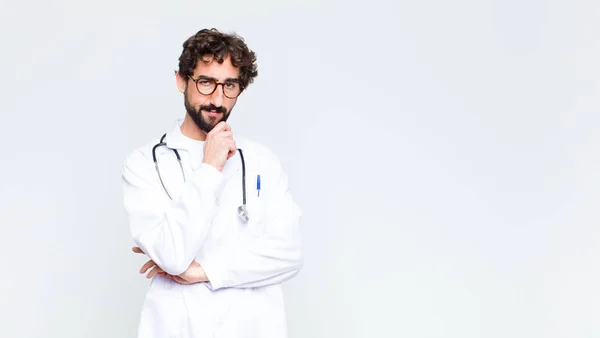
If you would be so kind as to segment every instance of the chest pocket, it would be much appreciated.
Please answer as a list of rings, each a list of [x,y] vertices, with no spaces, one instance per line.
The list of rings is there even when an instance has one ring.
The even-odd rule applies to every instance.
[[[259,235],[263,234],[265,230],[266,212],[267,204],[264,193],[262,189],[264,185],[265,175],[261,167],[260,159],[255,156],[248,164],[246,168],[246,200],[249,219],[248,223],[243,223],[238,216],[238,223],[241,227],[241,231],[248,231]]]
[[[246,206],[249,218],[248,222],[244,222],[239,216],[238,209],[243,203],[242,176],[242,172],[241,168],[230,177],[228,179],[219,201],[219,211],[213,222],[211,233],[212,240],[217,242],[230,234],[243,233],[245,232],[256,235],[260,235],[264,233],[265,228],[266,210],[266,201],[261,193],[257,192],[257,176],[259,171],[255,161],[246,160]]]
[[[249,219],[247,223],[243,223],[241,219],[238,216],[238,222],[240,226],[240,231],[249,231],[256,234],[262,234],[265,229],[264,221],[266,220],[266,203],[264,197],[259,195],[259,191],[257,191],[256,186],[256,175],[252,176],[248,176],[254,178],[253,186],[248,186],[247,195],[247,200],[246,200]]]

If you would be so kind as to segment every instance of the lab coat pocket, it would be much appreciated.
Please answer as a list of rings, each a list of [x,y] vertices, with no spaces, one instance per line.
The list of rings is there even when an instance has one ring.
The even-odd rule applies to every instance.
[[[261,197],[256,195],[248,197],[247,204],[249,219],[248,224],[244,225],[246,231],[257,234],[263,234],[265,230],[265,226],[264,222],[265,216],[265,211],[266,205],[265,200]]]
[[[140,333],[139,337],[158,338],[186,338],[189,336],[187,332],[187,313],[183,297],[178,296],[171,293],[150,291],[146,296],[141,315],[140,325],[139,329]]]

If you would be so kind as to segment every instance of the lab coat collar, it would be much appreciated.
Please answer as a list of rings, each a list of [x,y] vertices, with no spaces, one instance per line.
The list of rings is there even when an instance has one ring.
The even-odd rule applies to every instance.
[[[199,145],[203,145],[203,141],[196,141],[189,138],[182,134],[180,127],[183,122],[183,119],[178,119],[175,124],[171,131],[168,132],[165,138],[165,143],[166,141],[168,147],[172,149],[185,150],[190,151],[190,144],[196,143]]]
[[[198,156],[198,149],[191,149],[190,146],[193,145],[197,147],[199,146],[203,146],[204,142],[192,140],[184,135],[182,133],[180,127],[183,122],[183,119],[178,119],[175,124],[172,130],[168,132],[164,140],[169,148],[188,151],[190,154],[191,163],[194,171],[200,167],[202,160],[202,151]],[[241,158],[238,151],[236,151],[235,155],[226,161],[225,165],[222,171],[223,176],[226,180],[232,177],[237,171],[241,170]],[[238,143],[237,139],[235,143]],[[237,147],[240,147],[239,143]]]

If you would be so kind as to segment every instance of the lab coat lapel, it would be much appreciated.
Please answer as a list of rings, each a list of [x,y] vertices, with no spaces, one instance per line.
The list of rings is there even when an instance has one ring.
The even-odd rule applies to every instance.
[[[189,144],[184,138],[181,132],[180,127],[183,120],[178,120],[172,130],[167,133],[165,141],[169,148],[173,149],[184,150],[190,151],[191,150],[186,148],[188,148]]]
[[[237,172],[241,170],[241,158],[238,151],[236,151],[235,155],[225,162],[222,172],[224,180],[225,181],[227,181],[233,177]]]

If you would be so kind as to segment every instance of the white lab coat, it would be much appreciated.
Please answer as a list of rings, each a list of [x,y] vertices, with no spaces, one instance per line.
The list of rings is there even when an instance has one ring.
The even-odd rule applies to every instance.
[[[237,207],[242,204],[242,171],[239,153],[227,161],[222,172],[202,163],[203,143],[188,138],[181,134],[179,127],[183,120],[178,120],[174,128],[167,135],[165,140],[169,148],[163,146],[156,149],[156,155],[163,180],[173,199],[169,199],[161,185],[152,160],[152,147],[159,142],[159,138],[134,151],[126,159],[122,171],[124,201],[134,242],[159,266],[169,274],[176,275],[183,273],[194,259],[203,267],[210,282],[182,285],[160,276],[154,277],[147,292],[141,315],[138,331],[138,338],[196,338],[215,337],[238,338],[287,338],[287,332],[281,283],[295,276],[301,268],[303,260],[299,227],[301,212],[289,193],[287,178],[276,155],[259,143],[236,139],[237,146],[243,150],[246,172],[247,204],[250,220],[245,225],[237,215]],[[172,148],[179,150],[187,182],[184,183],[180,168]],[[256,186],[257,174],[261,180],[260,196]]]

